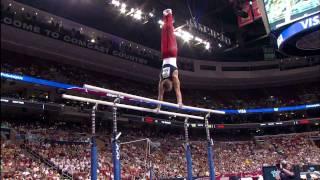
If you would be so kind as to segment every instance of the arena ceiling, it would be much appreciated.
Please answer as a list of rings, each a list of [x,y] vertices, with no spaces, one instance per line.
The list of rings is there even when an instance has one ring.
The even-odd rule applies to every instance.
[[[180,52],[180,56],[202,59],[223,60],[238,61],[259,60],[263,59],[263,52],[262,47],[271,43],[269,38],[264,36],[266,33],[261,19],[255,22],[242,28],[238,28],[236,11],[235,7],[239,0],[147,0],[123,0],[128,6],[133,7],[140,8],[145,12],[154,12],[155,18],[144,25],[122,16],[110,5],[109,0],[71,0],[67,1],[63,0],[35,0],[31,1],[27,0],[17,0],[17,1],[51,13],[80,23],[127,39],[147,46],[156,49],[160,49],[160,30],[157,23],[163,9],[168,8],[174,9],[176,24],[180,25],[184,24],[186,20],[192,17],[197,18],[198,22],[225,34],[227,36],[231,38],[234,46],[240,46],[236,48],[231,48],[225,51],[219,51],[207,52],[203,49],[189,47],[185,44],[181,45]]]

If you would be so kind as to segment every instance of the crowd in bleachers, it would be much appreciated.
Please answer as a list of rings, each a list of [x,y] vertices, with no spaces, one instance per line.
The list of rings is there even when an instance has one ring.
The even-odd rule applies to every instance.
[[[274,165],[281,160],[286,160],[290,165],[320,164],[320,149],[308,138],[312,135],[319,136],[319,132],[312,133],[258,137],[244,141],[214,141],[214,159],[217,176],[245,175],[256,176],[260,175],[262,166]],[[184,144],[183,137],[174,133],[169,133],[150,130],[134,129],[122,129],[123,134],[120,139],[121,142],[146,138],[150,138],[151,142],[150,155],[146,141],[142,141],[125,145],[121,145],[121,159],[122,167],[121,171],[123,179],[130,179],[134,178],[139,179],[149,175],[151,168],[153,177],[163,178],[184,177],[186,174],[186,165]],[[51,162],[62,171],[70,174],[76,179],[88,179],[90,176],[90,144],[86,143],[79,144],[60,142],[47,142],[35,139],[24,141],[24,144],[29,148]],[[110,131],[106,129],[102,132],[98,132],[99,139],[103,141],[103,145],[99,146],[99,179],[109,179],[113,177],[111,151]],[[200,141],[198,137],[191,137],[191,146],[193,162],[193,172],[194,176],[208,176],[209,172],[207,162],[207,141]],[[20,124],[16,124],[9,121],[12,127],[21,133],[25,132],[26,138],[31,134],[35,135],[42,131],[48,133],[40,136],[50,137],[50,134],[55,134],[55,139],[69,131],[73,132],[71,127],[62,131],[57,128],[44,128],[38,125],[30,125],[26,128]],[[13,144],[10,145],[4,144],[2,146],[6,153],[5,160],[1,162],[3,167],[8,167],[8,159],[13,158],[11,151],[21,152],[17,146]],[[48,170],[30,159],[29,163],[39,168],[43,171]],[[29,132],[31,127],[32,133]],[[68,135],[72,136],[72,132]],[[41,131],[37,130],[39,127]]]
[[[295,85],[279,87],[247,90],[214,90],[210,91],[185,89],[182,85],[182,92],[184,96],[184,104],[199,107],[218,109],[242,109],[268,107],[294,106],[296,105],[318,103],[320,100],[320,89],[317,83],[304,83]],[[157,81],[153,84],[147,84],[100,73],[69,65],[65,65],[53,62],[48,63],[34,57],[3,51],[2,55],[3,59],[1,66],[2,72],[7,72],[22,75],[29,75],[35,77],[81,86],[85,83],[119,91],[156,99],[157,97]],[[23,89],[15,91],[5,89],[7,83],[3,78],[1,96],[6,97],[44,102],[49,102],[62,103],[69,107],[72,106],[77,109],[76,111],[82,112],[86,109],[91,109],[91,105],[86,103],[66,100],[61,99],[59,94],[54,89],[53,91],[33,90],[28,92]],[[270,114],[254,114],[239,116],[230,115],[216,119],[216,123],[237,123],[258,122],[279,121],[307,118],[311,118],[320,114],[316,112],[308,111],[285,112]],[[165,97],[165,101],[176,102],[174,92]],[[136,112],[125,112],[131,114]],[[32,58],[32,62],[27,60]],[[134,103],[130,101],[124,103]],[[104,100],[113,100],[109,99],[104,98]],[[97,98],[95,95],[91,98]],[[99,108],[107,108],[102,106]],[[135,105],[141,105],[138,103]]]
[[[211,91],[182,89],[184,96],[184,104],[188,105],[218,109],[240,109],[266,107],[277,107],[304,104],[319,102],[320,96],[320,91],[319,86],[311,84],[301,84],[283,87],[268,88],[247,90],[237,90]],[[139,82],[132,81],[117,77],[100,73],[69,65],[64,65],[52,62],[51,63],[43,62],[36,58],[32,58],[32,62],[26,61],[30,57],[8,52],[5,52],[4,60],[1,64],[1,68],[3,72],[8,72],[23,75],[29,75],[33,76],[65,83],[77,85],[81,86],[86,83],[120,91],[152,98],[157,98],[157,84],[146,84]],[[175,102],[175,98],[172,94],[165,98],[169,101]],[[289,90],[294,88],[294,91]]]
[[[56,180],[60,179],[60,174],[55,170],[42,163],[36,159],[30,157],[17,145],[13,143],[8,140],[2,139],[1,142],[1,179],[24,179],[28,180],[35,179],[41,179]]]
[[[66,173],[71,174],[74,179],[90,179],[90,149],[88,127],[69,126],[63,129],[63,124],[51,126],[44,123],[38,124],[28,123],[17,124],[10,121],[10,126],[19,134],[24,134],[21,147],[17,142],[7,140],[1,141],[1,178],[8,179],[58,179],[62,176],[58,171],[36,159],[23,148],[26,147],[43,158],[51,162],[57,168]],[[311,163],[320,164],[320,149],[308,138],[311,134],[296,134],[271,137],[261,137],[244,141],[231,142],[227,141],[214,141],[214,157],[217,176],[236,174],[261,174],[261,166],[266,165],[273,165],[284,159],[291,164],[306,164]],[[148,155],[148,147],[145,141],[121,146],[122,179],[140,179],[151,174],[156,177],[163,178],[183,177],[186,175],[185,148],[182,137],[176,134],[147,131],[140,129],[125,130],[121,138],[122,142],[144,138],[149,138],[152,142],[151,153]],[[42,61],[34,57],[12,53],[8,51],[2,50],[3,63],[1,61],[1,71],[22,75],[28,75],[36,77],[80,86],[85,83],[152,98],[157,98],[157,81],[153,84],[145,84],[87,70],[83,68],[46,61]],[[207,91],[182,89],[184,96],[184,104],[193,106],[220,109],[236,109],[266,107],[275,107],[304,104],[319,102],[320,98],[320,87],[311,83],[282,87],[258,89],[241,91]],[[9,7],[5,7],[1,4],[2,13],[16,18],[35,23],[40,23],[63,34],[67,34],[78,39],[91,40],[91,37],[87,37],[78,30],[74,29],[65,29],[61,23],[52,20],[48,23],[39,21],[37,16],[21,12],[15,13]],[[99,148],[99,179],[112,179],[113,175],[112,171],[113,167],[112,163],[110,133],[107,129],[98,133],[104,146]],[[193,174],[198,177],[209,175],[206,150],[207,142],[191,138],[193,165]],[[150,60],[159,60],[159,56],[150,52],[134,48],[127,44],[116,44],[111,40],[96,37],[96,42],[107,47],[114,46],[120,50]],[[18,92],[1,92],[1,97],[8,97],[30,99],[41,101],[51,101],[51,93],[42,91],[35,94],[25,94],[25,90]],[[307,116],[305,112],[295,113],[289,112],[278,115],[290,119]],[[169,94],[168,100],[175,103],[175,97]],[[288,62],[284,69],[294,68]],[[74,105],[73,102],[63,102],[68,105]],[[237,121],[238,117],[227,117]],[[304,63],[308,66],[309,60]],[[83,102],[80,106],[86,106]]]
[[[302,162],[308,162],[319,163],[320,161],[319,152],[319,148],[314,144],[309,142],[306,135],[301,135],[297,134],[299,135],[293,135],[286,137],[288,138],[279,137],[275,137],[261,138],[263,140],[265,144],[269,145],[269,147],[272,151],[277,152],[277,154],[284,156],[293,164],[298,164]],[[315,132],[316,135],[319,135],[319,132]]]

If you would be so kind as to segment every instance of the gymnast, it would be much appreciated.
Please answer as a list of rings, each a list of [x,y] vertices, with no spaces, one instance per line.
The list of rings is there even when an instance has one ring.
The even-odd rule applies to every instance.
[[[162,101],[164,96],[164,92],[169,92],[174,88],[177,100],[177,103],[181,109],[182,107],[182,96],[180,88],[180,81],[178,76],[177,59],[177,50],[178,52],[177,44],[174,32],[173,19],[172,11],[171,9],[167,9],[163,11],[163,21],[164,23],[162,27],[161,38],[161,53],[163,60],[162,69],[160,74],[160,78],[158,90],[158,100]],[[158,105],[157,110],[160,110],[161,106],[162,105]]]

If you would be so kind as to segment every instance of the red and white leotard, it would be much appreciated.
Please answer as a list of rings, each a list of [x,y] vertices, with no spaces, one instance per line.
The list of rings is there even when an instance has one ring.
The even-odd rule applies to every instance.
[[[164,13],[163,20],[164,23],[162,28],[161,37],[161,52],[163,60],[163,65],[168,64],[173,65],[171,66],[177,67],[177,62],[176,64],[177,56],[177,51],[178,51],[176,39],[174,32],[173,20],[173,16],[171,11],[170,13]]]

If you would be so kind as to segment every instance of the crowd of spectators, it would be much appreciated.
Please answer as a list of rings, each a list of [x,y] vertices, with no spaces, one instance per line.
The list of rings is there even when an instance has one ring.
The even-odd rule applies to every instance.
[[[304,83],[302,84],[280,87],[258,89],[246,90],[228,90],[218,91],[220,90],[211,91],[187,89],[182,89],[184,96],[184,104],[194,106],[218,109],[241,109],[265,107],[277,107],[312,103],[319,102],[320,96],[320,91],[319,86],[312,85],[313,83]],[[69,65],[64,65],[52,62],[51,63],[43,62],[39,59],[32,57],[23,55],[19,55],[5,51],[3,54],[5,54],[4,60],[1,64],[1,68],[3,72],[8,72],[23,75],[29,75],[37,77],[80,86],[86,83],[123,92],[139,95],[152,98],[157,98],[157,87],[156,82],[153,84],[146,84],[139,82],[132,81],[110,75],[106,76],[105,74],[91,71],[86,69]],[[175,102],[175,98],[172,94],[168,94],[168,101]],[[32,63],[26,60],[32,58]]]
[[[292,164],[297,164],[310,162],[315,163],[319,163],[320,161],[319,148],[307,138],[310,134],[297,134],[295,135],[291,135],[285,138],[281,136],[270,136],[266,137],[258,138],[257,139],[263,140],[265,144],[269,145],[269,148],[281,156],[283,156]],[[315,135],[319,135],[319,132],[315,132]]]
[[[13,143],[9,140],[3,139],[1,141],[1,179],[24,179],[28,180],[35,179],[40,179],[57,180],[61,177],[59,173],[55,170],[42,163],[36,159],[31,158],[24,150],[20,148],[20,146]]]
[[[256,176],[261,175],[262,166],[274,165],[281,160],[285,160],[292,165],[320,164],[320,150],[309,137],[320,136],[319,132],[310,132],[310,133],[270,136],[264,136],[247,139],[244,141],[214,141],[213,147],[214,153],[215,168],[217,176],[230,176],[234,175],[243,176]],[[152,173],[153,177],[162,178],[173,178],[184,177],[186,174],[185,145],[183,140],[183,136],[172,133],[159,131],[150,129],[122,129],[123,134],[120,139],[121,142],[125,142],[139,139],[150,138],[150,151],[147,141],[142,141],[121,145],[121,159],[122,167],[121,172],[123,179],[138,179],[147,178]],[[59,141],[60,134],[62,140],[66,133],[70,136],[74,133],[73,128],[67,128],[62,130],[34,125],[25,126],[9,121],[8,125],[20,133],[25,132],[26,140],[24,144],[39,155],[51,162],[62,171],[71,174],[74,179],[88,179],[90,176],[90,144],[85,142],[81,143],[73,143],[76,136],[68,143]],[[113,177],[112,169],[113,169],[112,161],[110,136],[111,131],[108,128],[98,132],[98,141],[104,142],[99,146],[99,179],[109,179]],[[193,162],[193,175],[199,177],[209,175],[207,160],[207,141],[202,141],[197,137],[191,137],[191,147]],[[39,139],[28,138],[31,134],[36,135],[40,134],[47,138],[55,134],[54,138],[59,140],[54,142],[50,141],[46,142]],[[12,151],[12,145],[3,145],[5,152]]]
[[[320,88],[314,83],[304,83],[300,84],[288,86],[247,90],[210,90],[212,91],[200,90],[182,89],[185,105],[215,109],[246,109],[251,108],[274,107],[292,106],[306,104],[318,103],[320,99]],[[105,88],[156,99],[157,97],[157,84],[147,84],[92,71],[82,68],[69,65],[52,62],[49,63],[37,58],[14,53],[8,51],[2,50],[2,54],[3,60],[1,64],[1,68],[2,72],[7,72],[22,75],[29,75],[35,77],[81,86],[84,84],[90,84]],[[87,103],[66,100],[60,99],[60,94],[55,90],[46,91],[42,89],[37,90],[36,87],[30,90],[20,88],[16,91],[8,90],[5,89],[6,80],[2,79],[2,85],[1,97],[7,97],[44,102],[53,102],[66,105],[68,107],[74,107],[77,111],[81,112],[86,109],[91,109],[91,105]],[[239,116],[235,115],[230,115],[217,118],[215,123],[239,123],[256,122],[281,121],[305,118],[311,118],[316,116],[320,113],[316,112],[310,111],[305,111],[285,112],[269,114],[251,114]],[[166,101],[175,102],[175,95],[173,93],[166,95]],[[142,105],[136,102],[128,101],[127,103],[134,103],[134,105]],[[125,112],[130,115],[137,112]],[[100,106],[101,110],[105,110],[106,107]],[[104,97],[104,100],[113,100],[109,99]],[[32,58],[32,62],[27,60]],[[97,98],[95,95],[91,98]]]
[[[320,149],[308,138],[311,134],[296,134],[271,137],[262,137],[234,142],[214,141],[214,150],[217,176],[244,173],[252,173],[261,174],[261,166],[266,165],[273,165],[280,160],[284,159],[290,163],[302,165],[310,163],[320,163]],[[13,129],[19,134],[24,134],[24,144],[39,155],[51,162],[63,172],[70,174],[76,179],[90,179],[90,148],[88,131],[84,131],[89,127],[67,126],[70,128],[62,128],[65,124],[51,126],[42,124],[18,124],[10,122]],[[122,145],[121,149],[122,175],[123,179],[143,179],[151,170],[155,177],[163,178],[182,177],[186,175],[186,164],[184,155],[185,147],[183,143],[183,137],[168,133],[156,133],[139,129],[127,130],[121,138],[122,142],[144,138],[150,138],[153,146],[149,155],[147,145],[144,141]],[[146,84],[104,74],[69,65],[50,62],[44,62],[37,58],[1,50],[4,58],[1,64],[1,71],[11,73],[36,77],[80,86],[86,83],[120,91],[152,98],[157,98],[157,84]],[[237,109],[267,107],[275,107],[304,104],[319,102],[320,96],[319,86],[314,86],[310,83],[290,86],[239,91],[204,91],[183,89],[184,103],[192,106],[219,109]],[[8,140],[1,142],[1,176],[5,179],[41,179],[45,177],[53,179],[59,179],[61,175],[57,171],[32,158],[18,145]],[[1,3],[1,10],[7,15],[53,29],[60,33],[84,40],[92,40],[79,30],[73,29],[65,29],[62,24],[53,20],[49,22],[41,21],[37,16],[22,12],[14,13],[10,7],[4,7]],[[100,139],[106,147],[99,147],[99,179],[112,179],[112,166],[110,132],[100,132]],[[198,176],[209,176],[206,150],[207,142],[192,139],[193,175]],[[159,60],[159,56],[138,48],[132,48],[129,43],[116,44],[111,40],[106,40],[100,37],[96,37],[96,42],[106,47],[117,48],[121,51],[151,60]],[[1,92],[1,96],[48,101],[52,100],[52,92],[34,91],[29,95],[25,90],[17,92]],[[175,103],[175,97],[169,94],[168,100]],[[288,118],[294,118],[292,114],[283,113]],[[298,116],[305,117],[305,113],[301,112]],[[287,64],[285,68],[296,68]],[[73,106],[73,102],[64,102]],[[236,121],[238,117],[229,117]],[[86,106],[82,103],[75,105]]]

